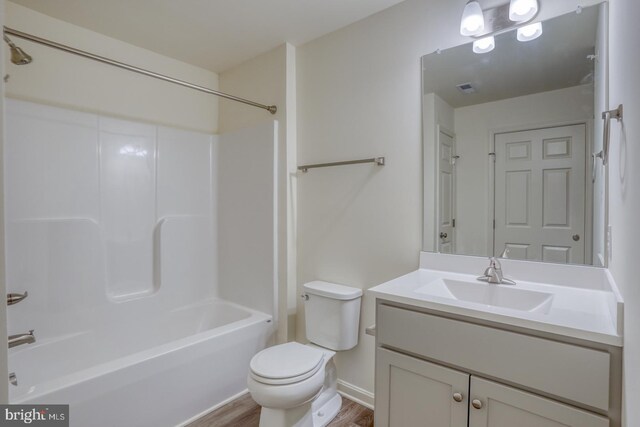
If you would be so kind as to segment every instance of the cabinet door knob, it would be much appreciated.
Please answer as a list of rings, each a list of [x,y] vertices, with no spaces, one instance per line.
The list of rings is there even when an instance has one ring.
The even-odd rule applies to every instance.
[[[482,402],[478,399],[473,399],[472,402],[472,406],[476,409],[481,409],[482,407]]]
[[[453,397],[454,401],[458,402],[462,402],[463,398],[463,395],[460,393],[459,392],[455,392],[453,395]]]

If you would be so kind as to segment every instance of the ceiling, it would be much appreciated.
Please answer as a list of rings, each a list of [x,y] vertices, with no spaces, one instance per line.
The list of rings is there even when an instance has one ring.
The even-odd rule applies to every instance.
[[[537,39],[523,43],[516,40],[515,30],[496,36],[495,49],[489,53],[481,54],[472,53],[471,43],[445,50],[439,54],[433,53],[423,57],[423,83],[424,93],[436,93],[452,107],[457,108],[537,93],[592,83],[594,62],[586,57],[594,53],[598,12],[598,5],[583,9],[582,14],[570,13],[543,22],[543,35]],[[455,86],[469,82],[477,91],[471,94],[464,94]]]
[[[287,42],[299,45],[336,30],[398,3],[403,0],[45,0],[10,0],[16,3],[50,16],[173,58],[217,72],[221,72]]]

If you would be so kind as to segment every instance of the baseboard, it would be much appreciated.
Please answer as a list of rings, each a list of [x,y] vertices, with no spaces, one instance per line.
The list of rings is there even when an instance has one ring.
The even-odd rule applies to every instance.
[[[337,388],[339,393],[345,397],[355,402],[373,410],[374,408],[374,394],[368,391],[339,379],[338,379],[337,383]]]
[[[185,421],[175,426],[177,427],[184,427],[202,417],[210,413],[248,393],[248,389],[244,389],[244,390],[213,406],[192,417]]]

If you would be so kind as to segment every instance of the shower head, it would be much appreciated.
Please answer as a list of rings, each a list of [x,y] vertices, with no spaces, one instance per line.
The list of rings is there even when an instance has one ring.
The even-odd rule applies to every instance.
[[[32,57],[21,49],[21,48],[17,46],[4,34],[4,41],[10,46],[11,56],[11,62],[17,65],[23,65],[28,64],[32,62]]]

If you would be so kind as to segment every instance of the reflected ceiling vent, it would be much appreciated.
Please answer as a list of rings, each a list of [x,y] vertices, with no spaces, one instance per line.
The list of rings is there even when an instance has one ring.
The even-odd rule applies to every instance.
[[[471,94],[476,92],[476,90],[471,83],[464,83],[456,86],[459,91],[465,94]]]

